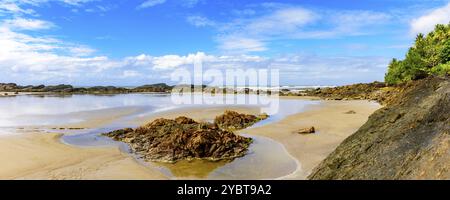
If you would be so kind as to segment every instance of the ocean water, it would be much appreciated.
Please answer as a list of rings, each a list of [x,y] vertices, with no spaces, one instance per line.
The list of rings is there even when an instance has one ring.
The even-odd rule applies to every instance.
[[[0,98],[0,128],[8,128],[28,126],[41,126],[56,125],[74,123],[85,121],[89,118],[88,112],[103,111],[110,109],[128,109],[132,108],[137,111],[131,114],[136,115],[143,116],[179,108],[196,107],[212,107],[235,106],[252,106],[263,107],[262,111],[271,114],[271,122],[282,119],[286,116],[300,112],[307,106],[313,104],[318,104],[317,101],[282,99],[277,99],[270,97],[250,95],[205,96],[203,99],[204,104],[197,104],[192,100],[191,104],[181,104],[175,100],[168,94],[121,94],[119,95],[69,95],[65,96],[59,95],[29,95],[4,98]],[[202,95],[193,95],[193,100],[197,97]],[[256,99],[256,103],[248,102],[253,100]],[[272,103],[272,108],[267,104]]]

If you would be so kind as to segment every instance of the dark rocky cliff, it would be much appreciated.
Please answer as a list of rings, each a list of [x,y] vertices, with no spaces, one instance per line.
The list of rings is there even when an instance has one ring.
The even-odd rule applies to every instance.
[[[430,77],[425,79],[417,81],[404,85],[400,93],[385,107],[375,112],[359,130],[347,139],[317,167],[310,175],[308,179],[450,179],[450,118],[450,82],[449,77]]]

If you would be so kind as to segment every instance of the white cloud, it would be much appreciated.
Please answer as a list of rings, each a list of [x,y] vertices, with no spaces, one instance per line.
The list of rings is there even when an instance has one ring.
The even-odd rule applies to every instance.
[[[411,21],[410,28],[411,26],[410,30],[411,34],[415,34],[422,33],[426,34],[432,31],[437,24],[448,24],[450,21],[450,4],[449,2],[446,6],[433,10],[422,16],[415,19]]]
[[[30,9],[23,9],[19,7],[19,6],[14,3],[6,2],[0,2],[0,13],[5,13],[22,14],[33,14],[34,12],[34,10]]]
[[[146,0],[146,1],[140,4],[137,8],[140,9],[152,7],[157,5],[162,4],[166,2],[166,0]]]
[[[3,23],[3,25],[8,27],[12,29],[25,30],[34,30],[49,29],[55,26],[54,25],[54,24],[50,22],[36,19],[17,18],[13,19],[5,20]]]
[[[100,0],[1,0],[0,3],[0,14],[3,13],[12,14],[17,16],[18,15],[35,15],[35,10],[34,10],[30,8],[25,9],[22,7],[26,6],[29,6],[38,7],[42,5],[47,4],[51,2],[57,2],[65,5],[74,6],[83,6],[81,5],[91,2],[98,1]]]
[[[131,70],[125,70],[124,72],[123,70],[122,78],[130,78],[142,76],[142,74],[137,71]]]
[[[242,31],[247,34],[258,35],[274,35],[283,34],[298,30],[300,28],[317,20],[318,16],[313,12],[309,10],[303,8],[295,7],[290,8],[283,8],[270,13],[259,17],[251,18],[237,19],[223,27],[223,31],[240,32]]]
[[[301,84],[324,85],[336,84],[340,85],[351,84],[357,82],[371,82],[376,80],[383,81],[386,70],[386,67],[391,58],[366,56],[362,57],[343,56],[339,57],[333,56],[296,55],[288,55],[288,56],[276,58],[270,63],[270,67],[280,69],[280,75],[285,82],[293,84]]]
[[[266,58],[261,57],[257,56],[243,55],[233,55],[223,56],[209,55],[203,52],[199,52],[186,55],[175,55],[152,56],[143,54],[135,57],[128,57],[124,59],[125,65],[130,66],[150,69],[158,71],[170,71],[177,68],[181,67],[192,68],[195,62],[202,62],[205,68],[218,67],[236,67],[236,65],[242,66],[243,63],[260,63],[266,61]]]
[[[344,37],[379,33],[378,25],[383,25],[389,23],[391,19],[391,14],[369,11],[359,11],[311,10],[300,7],[275,4],[265,4],[259,10],[257,15],[253,12],[249,15],[238,15],[239,17],[234,19],[229,22],[221,23],[209,20],[205,22],[205,18],[193,18],[187,21],[196,26],[202,26],[214,24],[217,29],[216,41],[219,43],[218,48],[225,51],[252,52],[264,51],[269,49],[272,42],[282,40],[313,39],[318,39]]]
[[[287,34],[292,34],[304,26],[317,20],[318,16],[313,12],[304,8],[294,7],[282,8],[265,15],[252,18],[236,19],[229,23],[226,23],[219,26],[218,25],[220,33],[217,38],[219,44],[218,48],[227,52],[236,52],[240,53],[251,52],[258,52],[268,50],[266,42],[273,39],[286,37]]]
[[[197,27],[215,26],[215,22],[205,17],[199,16],[190,16],[186,18],[187,22]]]
[[[370,29],[370,28],[376,25],[388,23],[391,18],[390,14],[370,11],[351,11],[333,12],[329,13],[331,17],[325,19],[332,22],[332,28],[329,32],[336,36],[343,35],[354,35],[369,34],[374,30]]]
[[[97,0],[56,0],[54,1],[59,1],[67,4],[75,6],[79,6],[83,4],[95,1],[99,1]],[[52,0],[41,0],[41,2],[47,2]],[[34,1],[38,1],[40,0],[36,0]]]
[[[70,52],[73,56],[89,56],[93,54],[96,50],[86,46],[78,45],[80,46],[76,46],[70,47],[68,48]]]
[[[265,43],[259,40],[250,38],[246,38],[237,36],[229,36],[227,37],[223,37],[219,39],[220,44],[218,48],[224,51],[234,53],[257,52],[259,52],[267,50],[267,48]]]
[[[136,57],[130,57],[126,59],[128,63],[131,63],[136,66],[145,66],[157,70],[166,70],[173,69],[185,65],[193,65],[195,61],[209,62],[216,59],[214,56],[208,55],[202,52],[198,52],[194,54],[189,54],[185,56],[175,55],[167,55],[156,57],[151,56],[147,55],[140,55]]]
[[[84,57],[79,56],[91,54],[94,51],[88,47],[69,43],[50,37],[38,37],[16,32],[4,24],[0,26],[0,52],[0,70],[2,73],[0,76],[0,81],[19,76],[18,80],[50,80],[65,77],[81,77],[84,75],[97,73],[120,66],[120,62],[114,61],[104,56]]]
[[[91,7],[85,9],[84,11],[86,12],[93,13],[100,13],[100,15],[103,15],[103,13],[107,12],[115,8],[114,6],[108,6],[99,5]],[[79,11],[77,10],[73,10],[71,11],[75,13]]]

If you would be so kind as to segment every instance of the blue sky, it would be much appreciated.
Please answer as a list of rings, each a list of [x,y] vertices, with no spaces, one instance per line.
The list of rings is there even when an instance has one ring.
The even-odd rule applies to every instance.
[[[388,63],[393,58],[402,58],[413,41],[416,34],[429,32],[435,24],[450,22],[450,4],[448,0],[339,0],[335,1],[321,0],[272,1],[204,0],[0,0],[0,82],[14,82],[22,84],[50,84],[65,83],[77,85],[136,85],[160,82],[170,82],[170,73],[177,69],[191,70],[194,60],[201,59],[206,69],[252,68],[259,69],[269,68],[280,70],[280,82],[284,85],[335,85],[382,80]]]

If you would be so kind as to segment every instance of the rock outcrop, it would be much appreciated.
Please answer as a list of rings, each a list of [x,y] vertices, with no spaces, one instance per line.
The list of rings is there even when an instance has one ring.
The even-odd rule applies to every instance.
[[[204,159],[216,161],[217,160],[227,160],[239,157],[244,156],[253,139],[237,135],[230,131],[223,129],[212,123],[201,123],[185,117],[179,117],[173,120],[169,119],[158,119],[150,123],[135,129],[124,129],[103,134],[116,140],[124,142],[130,145],[132,151],[147,161],[174,162],[181,160]]]
[[[392,99],[395,94],[399,93],[399,89],[401,89],[403,85],[393,86],[389,86],[384,83],[378,82],[371,83],[363,83],[344,86],[328,88],[319,88],[312,90],[307,90],[300,95],[305,96],[313,96],[320,97],[327,100],[371,100],[376,101],[384,105],[388,104]]]
[[[110,86],[105,86],[83,87],[74,87],[71,85],[67,85],[63,84],[51,86],[39,85],[35,86],[31,85],[25,86],[20,86],[16,84],[12,83],[0,83],[0,91],[5,92],[34,92],[55,93],[78,94],[120,94],[127,93],[150,92],[162,92],[166,93],[171,92],[173,87],[167,85],[163,83],[148,85],[146,85],[134,88],[129,88]]]
[[[375,112],[359,130],[348,138],[315,169],[308,178],[313,179],[450,179],[450,82],[449,77],[430,77],[425,79],[411,82],[400,88],[401,92],[385,107]]]
[[[12,91],[17,89],[18,88],[17,84],[13,83],[0,83],[0,91]]]
[[[162,93],[167,92],[171,92],[171,91],[173,87],[168,85],[164,83],[157,83],[159,84],[145,85],[141,86],[131,89],[132,92],[160,92]]]
[[[241,114],[234,111],[226,111],[223,115],[217,116],[214,121],[214,123],[218,125],[221,128],[229,130],[238,130],[246,128],[251,126],[257,122],[264,120],[268,118],[268,114],[262,114],[258,116],[245,114]]]

